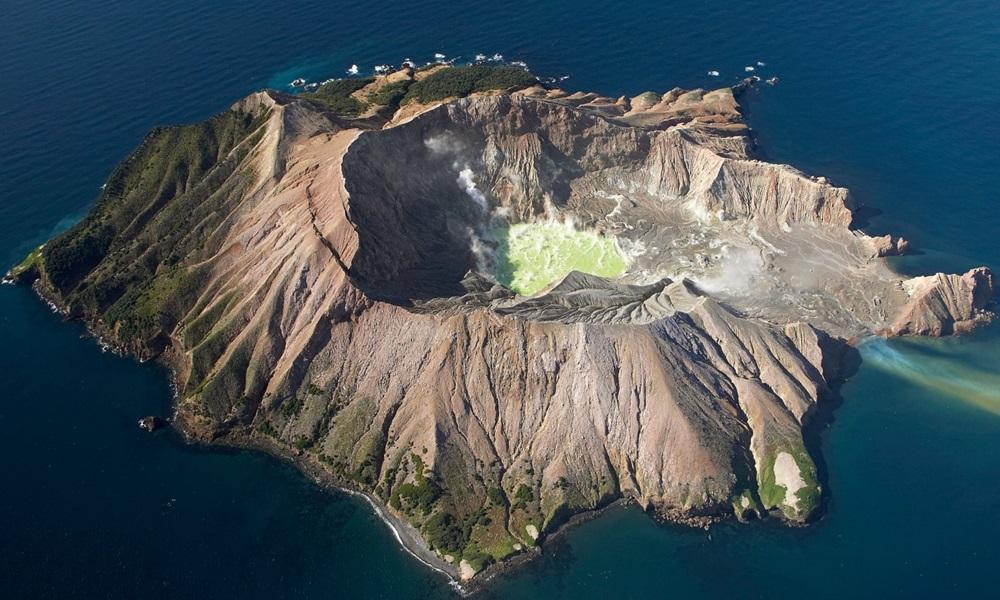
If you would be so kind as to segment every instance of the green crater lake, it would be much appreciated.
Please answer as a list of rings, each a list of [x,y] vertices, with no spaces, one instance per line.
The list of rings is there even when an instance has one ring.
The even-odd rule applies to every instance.
[[[522,223],[495,230],[493,236],[501,242],[497,254],[497,280],[522,296],[535,295],[573,271],[578,271],[607,278],[617,278],[625,272],[627,265],[626,260],[619,251],[615,239],[587,230],[578,230],[569,222],[548,221],[541,223]]]

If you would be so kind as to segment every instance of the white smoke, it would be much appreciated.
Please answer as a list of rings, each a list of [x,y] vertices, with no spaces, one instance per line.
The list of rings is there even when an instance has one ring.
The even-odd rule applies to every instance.
[[[456,175],[456,182],[459,187],[489,219],[482,225],[486,229],[490,229],[504,225],[510,220],[511,208],[502,206],[496,203],[491,203],[487,193],[478,187],[476,180],[477,175],[472,166],[481,163],[481,159],[459,138],[449,132],[444,132],[425,138],[424,145],[432,154],[451,159],[451,167]],[[491,204],[495,205],[491,211]]]
[[[460,154],[463,148],[460,141],[449,133],[443,133],[426,138],[423,144],[434,154]]]
[[[759,249],[751,248],[726,246],[720,258],[720,266],[715,272],[707,276],[696,280],[698,287],[709,293],[726,293],[734,295],[746,295],[760,281],[764,266],[764,260]]]
[[[488,211],[488,203],[486,197],[477,187],[474,178],[474,174],[469,166],[465,165],[459,172],[456,181],[466,194],[478,205],[481,210]]]
[[[493,272],[495,264],[493,250],[491,246],[484,242],[479,233],[470,228],[467,231],[467,235],[470,241],[470,249],[475,259],[477,272],[484,274],[488,274]]]

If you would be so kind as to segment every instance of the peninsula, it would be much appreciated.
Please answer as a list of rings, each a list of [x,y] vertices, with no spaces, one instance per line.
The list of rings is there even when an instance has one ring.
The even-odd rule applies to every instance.
[[[854,342],[871,335],[949,335],[990,319],[996,281],[988,269],[907,279],[891,270],[883,257],[908,250],[904,239],[868,236],[856,228],[854,202],[847,190],[784,165],[758,161],[737,98],[749,83],[710,91],[681,89],[616,98],[549,87],[517,66],[438,66],[328,82],[303,94],[258,91],[202,124],[156,129],[115,169],[89,217],[26,257],[7,277],[26,284],[120,352],[171,366],[178,389],[173,423],[194,441],[255,448],[290,458],[321,481],[365,494],[420,559],[458,580],[472,580],[496,564],[530,553],[572,517],[626,498],[665,518],[700,526],[727,516],[806,522],[821,508],[822,489],[802,429],[848,372]]]

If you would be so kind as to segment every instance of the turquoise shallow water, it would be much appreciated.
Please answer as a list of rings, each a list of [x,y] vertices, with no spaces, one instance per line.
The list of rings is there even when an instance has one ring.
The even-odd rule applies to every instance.
[[[500,52],[548,76],[570,75],[564,85],[615,94],[732,82],[759,59],[782,81],[746,98],[746,111],[766,159],[786,162],[850,187],[859,199],[881,211],[868,226],[875,234],[891,230],[913,240],[923,253],[898,262],[911,273],[1000,264],[996,183],[999,179],[1000,6],[990,1],[869,3],[852,0],[819,3],[635,2],[621,8],[598,2],[509,3],[420,1],[403,4],[229,2],[0,1],[0,261],[4,267],[84,213],[110,170],[152,126],[202,119],[256,88],[282,85],[299,75],[317,78],[409,57]],[[142,435],[134,419],[167,408],[170,393],[160,369],[104,354],[76,325],[62,323],[26,289],[3,286],[0,291],[0,461],[6,484],[0,498],[0,583],[8,597],[340,597],[447,598],[451,589],[404,554],[364,504],[322,492],[287,466],[258,455],[186,447],[171,434]],[[818,437],[829,494],[827,515],[811,528],[787,530],[772,523],[720,526],[707,533],[656,524],[634,509],[616,509],[558,539],[541,559],[496,580],[484,596],[502,598],[687,597],[991,597],[1000,593],[995,547],[1000,534],[1000,415],[1000,331],[995,327],[969,337],[929,342],[876,342],[864,348],[865,364],[842,389],[842,402]]]

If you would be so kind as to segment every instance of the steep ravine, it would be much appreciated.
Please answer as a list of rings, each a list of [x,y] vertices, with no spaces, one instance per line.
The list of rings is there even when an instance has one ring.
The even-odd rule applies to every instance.
[[[365,492],[407,528],[403,535],[423,556],[458,579],[469,579],[489,565],[527,553],[572,516],[626,497],[670,519],[701,525],[717,518],[777,515],[791,523],[807,523],[821,506],[821,485],[801,430],[841,378],[850,343],[869,335],[942,335],[964,331],[990,318],[995,280],[987,269],[907,280],[889,270],[881,256],[906,248],[905,241],[869,237],[851,228],[854,204],[847,191],[785,166],[757,161],[732,89],[683,91],[614,99],[535,86],[520,75],[475,72],[478,89],[454,97],[440,91],[457,70],[404,71],[349,89],[354,105],[333,88],[311,97],[258,92],[203,124],[155,130],[114,173],[89,217],[30,256],[10,273],[126,353],[171,364],[179,387],[175,424],[195,440],[255,447],[293,458],[302,468],[337,485]],[[625,275],[613,281],[575,271],[529,299],[496,284],[499,224],[566,221],[613,238],[629,259]]]

